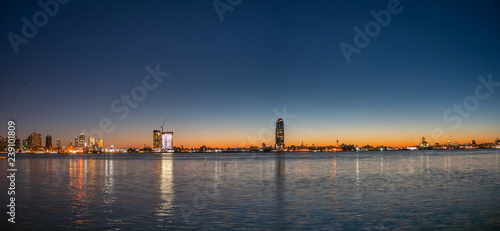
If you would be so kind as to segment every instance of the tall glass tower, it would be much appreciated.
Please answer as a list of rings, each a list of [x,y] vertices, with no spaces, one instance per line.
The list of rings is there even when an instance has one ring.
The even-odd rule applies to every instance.
[[[279,118],[276,123],[276,139],[275,137],[276,145],[276,150],[281,151],[283,151],[285,147],[284,140],[284,124],[282,118]]]
[[[85,137],[84,133],[80,133],[79,138],[79,147],[83,147],[82,148],[86,147],[85,142]]]
[[[46,147],[47,149],[51,149],[52,145],[52,137],[50,135],[46,135],[46,140],[45,144],[46,142]]]
[[[160,150],[162,147],[162,132],[159,130],[154,130],[153,133],[153,146],[154,150]]]

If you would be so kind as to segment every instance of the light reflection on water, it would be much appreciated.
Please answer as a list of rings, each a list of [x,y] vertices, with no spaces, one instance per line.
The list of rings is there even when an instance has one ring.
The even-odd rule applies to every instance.
[[[202,154],[150,154],[18,155],[18,163],[16,202],[17,215],[15,229],[70,229],[74,228],[93,229],[235,229],[242,228],[263,229],[338,229],[342,230],[363,229],[431,229],[450,228],[491,229],[500,227],[500,170],[498,150],[486,150],[472,151],[456,150],[452,151],[427,151],[314,153]],[[7,194],[0,195],[3,204],[7,204]],[[5,163],[0,165],[0,171],[6,172]],[[4,177],[0,183],[8,185]]]

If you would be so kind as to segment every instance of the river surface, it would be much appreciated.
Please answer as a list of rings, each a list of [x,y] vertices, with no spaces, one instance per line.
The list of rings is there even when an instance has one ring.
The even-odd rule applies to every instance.
[[[78,229],[109,230],[200,229],[205,230],[236,229],[273,230],[321,229],[326,230],[431,230],[441,229],[500,230],[500,150],[453,150],[445,151],[340,152],[336,153],[247,153],[195,154],[186,153],[166,154],[141,153],[137,154],[16,154],[16,224],[7,223],[8,185],[6,159],[0,159],[0,171],[3,176],[0,180],[2,187],[0,197],[4,210],[0,224],[2,230],[71,230]]]

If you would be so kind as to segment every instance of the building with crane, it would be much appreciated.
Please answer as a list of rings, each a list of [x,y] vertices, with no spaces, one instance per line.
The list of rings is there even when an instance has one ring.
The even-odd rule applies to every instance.
[[[164,152],[164,151],[168,152],[172,152],[174,151],[173,144],[173,132],[167,132],[169,131],[164,132],[164,126],[166,122],[167,118],[167,116],[166,116],[163,123],[161,127],[161,131],[159,130],[154,130],[153,133],[153,147],[155,152]]]

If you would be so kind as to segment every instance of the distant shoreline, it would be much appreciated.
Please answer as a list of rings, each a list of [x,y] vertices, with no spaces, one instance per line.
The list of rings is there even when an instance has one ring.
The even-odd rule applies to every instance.
[[[276,154],[299,153],[312,153],[310,154],[319,153],[354,153],[383,152],[412,151],[436,151],[440,152],[453,151],[463,151],[468,150],[466,151],[479,150],[496,150],[500,151],[500,149],[496,148],[485,148],[467,149],[432,149],[424,150],[426,149],[412,150],[408,149],[392,150],[377,150],[355,151],[323,151],[295,152],[292,151],[288,152],[255,152],[251,151],[227,152],[114,152],[92,153],[31,153],[33,152],[25,153],[15,153],[21,155],[25,154],[44,155],[54,154],[67,155],[75,155],[90,154],[94,155],[111,154],[241,154],[248,153],[269,154],[273,153]],[[6,155],[9,153],[1,152],[0,151],[0,155]],[[0,156],[2,158],[5,156]]]

